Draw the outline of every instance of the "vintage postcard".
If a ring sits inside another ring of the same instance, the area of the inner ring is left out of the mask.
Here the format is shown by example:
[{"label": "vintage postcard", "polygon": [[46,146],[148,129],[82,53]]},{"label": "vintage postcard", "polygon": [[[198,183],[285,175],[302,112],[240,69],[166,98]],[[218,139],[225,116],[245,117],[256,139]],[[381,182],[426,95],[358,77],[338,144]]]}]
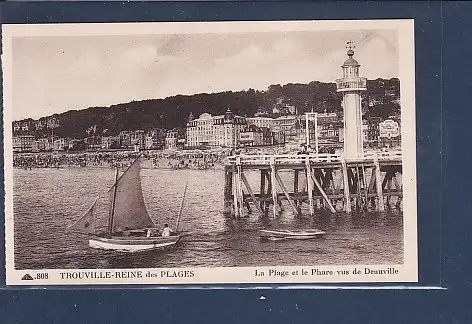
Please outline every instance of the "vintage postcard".
[{"label": "vintage postcard", "polygon": [[6,264],[6,285],[172,284],[257,284],[418,282],[417,245],[414,20],[325,21],[3,25],[3,49]]}]

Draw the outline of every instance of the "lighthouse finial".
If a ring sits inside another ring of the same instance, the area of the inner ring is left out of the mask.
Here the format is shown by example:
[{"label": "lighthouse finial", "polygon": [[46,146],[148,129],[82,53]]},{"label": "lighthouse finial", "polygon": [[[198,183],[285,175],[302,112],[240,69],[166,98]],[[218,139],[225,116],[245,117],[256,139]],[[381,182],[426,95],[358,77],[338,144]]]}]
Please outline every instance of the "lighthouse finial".
[{"label": "lighthouse finial", "polygon": [[353,50],[355,47],[355,45],[353,45],[353,41],[351,40],[350,39],[347,43],[347,44],[346,48],[350,50]]},{"label": "lighthouse finial", "polygon": [[353,50],[355,47],[352,40],[351,40],[347,41],[347,43],[346,48],[348,49],[347,54],[348,56],[352,57],[354,55],[354,51]]}]

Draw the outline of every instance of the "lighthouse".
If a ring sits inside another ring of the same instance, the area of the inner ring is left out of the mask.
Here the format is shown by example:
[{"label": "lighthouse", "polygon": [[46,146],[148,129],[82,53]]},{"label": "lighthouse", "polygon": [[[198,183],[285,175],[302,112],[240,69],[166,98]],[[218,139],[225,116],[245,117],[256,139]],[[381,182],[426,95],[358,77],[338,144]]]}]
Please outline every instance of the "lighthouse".
[{"label": "lighthouse", "polygon": [[342,66],[343,76],[342,78],[336,80],[337,88],[337,92],[341,92],[343,96],[342,104],[344,116],[344,156],[347,158],[354,158],[363,153],[363,139],[361,97],[361,92],[366,90],[367,79],[359,76],[359,70],[360,64],[353,58],[354,54],[352,40],[347,43],[347,54],[348,58]]}]

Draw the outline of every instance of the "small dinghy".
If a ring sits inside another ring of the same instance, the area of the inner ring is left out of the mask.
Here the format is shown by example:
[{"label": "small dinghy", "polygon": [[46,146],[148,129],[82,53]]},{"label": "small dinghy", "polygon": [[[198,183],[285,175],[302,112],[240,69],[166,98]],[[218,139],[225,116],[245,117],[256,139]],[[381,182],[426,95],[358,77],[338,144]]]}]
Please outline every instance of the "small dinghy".
[{"label": "small dinghy", "polygon": [[321,236],[325,234],[325,232],[318,229],[308,229],[304,230],[259,230],[261,239],[268,240],[284,240],[291,239],[302,240],[313,239]]}]

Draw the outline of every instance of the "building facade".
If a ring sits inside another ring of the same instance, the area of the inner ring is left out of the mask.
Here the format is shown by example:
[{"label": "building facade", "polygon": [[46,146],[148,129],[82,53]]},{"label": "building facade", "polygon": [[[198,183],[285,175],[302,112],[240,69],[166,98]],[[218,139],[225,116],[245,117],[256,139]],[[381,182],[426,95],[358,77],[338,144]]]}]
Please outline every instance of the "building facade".
[{"label": "building facade", "polygon": [[269,128],[265,127],[258,127],[254,125],[247,125],[243,130],[240,135],[240,146],[257,146],[274,145],[274,139],[273,132]]},{"label": "building facade", "polygon": [[136,146],[140,149],[144,149],[145,147],[145,135],[143,130],[136,130],[134,131],[121,131],[119,135],[120,140],[120,144],[122,148],[128,148],[135,149]]},{"label": "building facade", "polygon": [[34,136],[30,135],[22,135],[20,136],[14,136],[13,139],[13,152],[31,152],[33,149],[33,145],[35,141],[35,140]]},{"label": "building facade", "polygon": [[145,148],[148,149],[161,149],[165,146],[166,130],[161,128],[155,128],[157,129],[152,129],[148,131],[145,137]]},{"label": "building facade", "polygon": [[301,116],[295,115],[289,115],[287,116],[282,116],[277,118],[261,117],[255,117],[247,118],[247,123],[250,125],[254,125],[260,128],[268,128],[272,133],[273,140],[273,144],[283,144],[288,141],[298,141],[300,132],[299,127]]},{"label": "building facade", "polygon": [[88,149],[97,149],[101,148],[101,138],[98,136],[88,136],[90,137],[85,137],[83,140],[86,145]]},{"label": "building facade", "polygon": [[371,148],[375,148],[378,146],[378,142],[380,133],[380,118],[378,117],[372,117],[370,118],[365,120],[363,126],[364,143],[364,147]]},{"label": "building facade", "polygon": [[240,135],[242,131],[247,124],[246,118],[235,115],[228,109],[224,115],[213,116],[207,113],[204,113],[197,119],[192,120],[187,123],[186,134],[186,146],[189,147],[216,146],[227,147],[238,147],[240,140]]},{"label": "building facade", "polygon": [[[306,143],[306,115],[290,115],[276,118],[260,117],[247,118],[247,124],[254,125],[260,127],[267,127],[273,132],[274,144],[282,144],[287,142],[291,143],[300,144]],[[318,113],[316,119],[318,131],[318,137],[319,143],[332,143],[339,144],[339,133],[342,129],[343,125],[341,118],[337,113],[329,113],[325,111],[324,113]],[[309,131],[310,143],[315,143],[315,135],[314,118],[311,118],[309,122]]]},{"label": "building facade", "polygon": [[392,116],[390,118],[385,120],[379,124],[379,148],[401,148],[401,126],[400,120]]},{"label": "building facade", "polygon": [[67,150],[69,149],[69,145],[71,141],[71,139],[69,138],[59,138],[54,140],[53,149],[56,151],[62,151]]},{"label": "building facade", "polygon": [[41,138],[33,142],[33,146],[32,150],[36,152],[47,151],[51,150],[52,149],[51,142],[46,138]]},{"label": "building facade", "polygon": [[175,149],[177,148],[178,134],[177,130],[170,130],[166,132],[165,141],[165,149]]},{"label": "building facade", "polygon": [[105,136],[101,137],[101,148],[104,149],[116,149],[120,148],[120,137],[118,136]]}]

